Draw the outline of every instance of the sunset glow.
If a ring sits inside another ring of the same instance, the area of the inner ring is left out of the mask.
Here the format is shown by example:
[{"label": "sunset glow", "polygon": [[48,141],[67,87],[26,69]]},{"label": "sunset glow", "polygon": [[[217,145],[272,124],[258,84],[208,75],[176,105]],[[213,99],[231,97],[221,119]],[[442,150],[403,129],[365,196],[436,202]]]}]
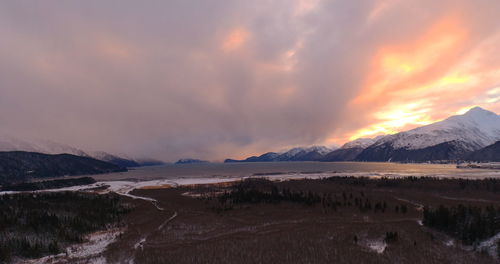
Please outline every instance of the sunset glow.
[{"label": "sunset glow", "polygon": [[[471,72],[450,73],[451,64],[462,51],[467,42],[467,31],[459,16],[441,18],[420,35],[415,35],[415,40],[408,43],[383,46],[374,57],[371,72],[367,77],[364,87],[356,98],[351,101],[351,108],[358,108],[371,104],[373,111],[370,116],[371,124],[356,131],[345,133],[350,140],[362,137],[370,137],[383,134],[390,134],[439,121],[446,115],[434,111],[443,107],[441,102],[461,95],[451,92],[469,88],[467,85],[477,81],[477,73]],[[450,113],[463,113],[469,106],[459,109],[445,109]],[[490,97],[486,102],[493,102]]]},{"label": "sunset glow", "polygon": [[1,75],[0,117],[6,134],[46,138],[55,141],[133,155],[150,154],[157,159],[172,160],[182,157],[221,160],[228,157],[239,158],[292,146],[340,145],[357,138],[391,134],[429,124],[478,106],[500,113],[500,28],[498,22],[500,2],[483,0],[473,1],[403,1],[399,0],[353,1],[304,0],[296,1],[235,1],[227,2],[200,2],[196,7],[185,1],[162,1],[144,5],[131,1],[122,1],[123,9],[95,2],[31,5],[16,1],[2,6],[0,20],[2,70]]},{"label": "sunset glow", "polygon": [[239,28],[231,31],[225,38],[222,44],[222,50],[226,52],[230,52],[238,49],[243,46],[246,41],[248,37],[249,33],[243,29]]},{"label": "sunset glow", "polygon": [[431,110],[430,108],[426,108],[422,103],[411,103],[413,104],[402,105],[398,105],[398,107],[375,113],[375,118],[379,121],[375,124],[355,132],[349,139],[353,140],[358,138],[369,137],[386,134],[393,134],[406,129],[412,126],[420,126],[429,124],[439,120],[430,120],[428,115]]},{"label": "sunset glow", "polygon": [[497,229],[500,210],[500,0],[169,0],[163,1],[107,0],[9,0],[0,2],[0,263],[239,263],[497,263],[500,258],[500,234]]}]

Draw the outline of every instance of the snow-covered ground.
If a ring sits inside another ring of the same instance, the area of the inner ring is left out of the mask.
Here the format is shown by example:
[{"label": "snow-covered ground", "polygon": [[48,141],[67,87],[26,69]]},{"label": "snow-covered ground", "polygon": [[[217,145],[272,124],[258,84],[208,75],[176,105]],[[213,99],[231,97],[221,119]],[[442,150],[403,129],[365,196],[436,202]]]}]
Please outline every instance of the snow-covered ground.
[{"label": "snow-covered ground", "polygon": [[478,247],[478,251],[483,251],[483,250],[487,251],[489,255],[490,255],[497,260],[499,260],[499,257],[497,253],[498,241],[500,241],[500,231],[499,233],[491,238],[482,242]]},{"label": "snow-covered ground", "polygon": [[445,241],[445,245],[449,247],[455,246],[455,241],[452,239]]},{"label": "snow-covered ground", "polygon": [[382,254],[385,250],[387,246],[386,242],[385,242],[382,240],[369,240],[365,242],[365,245],[371,250],[379,254]]},{"label": "snow-covered ground", "polygon": [[97,256],[103,252],[107,247],[109,245],[114,242],[119,235],[123,231],[116,228],[116,230],[105,231],[99,232],[94,233],[88,236],[88,242],[67,248],[68,258],[82,258],[93,257]]}]

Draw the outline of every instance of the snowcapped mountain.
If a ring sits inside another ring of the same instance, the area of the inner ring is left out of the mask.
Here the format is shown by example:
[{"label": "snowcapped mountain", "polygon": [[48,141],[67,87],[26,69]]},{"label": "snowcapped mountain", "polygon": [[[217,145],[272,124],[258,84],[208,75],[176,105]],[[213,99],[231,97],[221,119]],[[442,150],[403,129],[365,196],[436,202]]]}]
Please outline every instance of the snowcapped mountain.
[{"label": "snowcapped mountain", "polygon": [[91,157],[99,160],[104,161],[123,167],[135,167],[152,164],[161,164],[162,162],[155,161],[151,163],[153,161],[137,161],[122,155],[118,156],[101,151],[88,153],[78,148],[63,144],[47,140],[23,140],[13,136],[4,134],[0,134],[0,151],[21,151],[34,152],[46,154],[70,154],[85,157]]},{"label": "snowcapped mountain", "polygon": [[99,152],[94,152],[90,153],[91,157],[95,158],[96,159],[108,162],[119,166],[125,168],[133,167],[137,167],[141,166],[138,162],[130,158],[123,156],[118,156],[101,151],[97,151]]},{"label": "snowcapped mountain", "polygon": [[381,145],[389,142],[396,149],[402,148],[411,149],[420,149],[436,145],[444,142],[457,141],[463,142],[468,149],[475,150],[493,144],[500,139],[500,116],[492,112],[483,109],[479,107],[475,107],[462,115],[457,115],[436,123],[393,135],[387,136],[377,141],[374,145]]},{"label": "snowcapped mountain", "polygon": [[381,136],[374,138],[360,138],[346,143],[340,148],[332,151],[324,155],[321,161],[354,161],[356,158],[364,149],[373,144],[383,136]]},{"label": "snowcapped mountain", "polygon": [[47,140],[34,140],[30,141],[22,140],[12,136],[8,135],[0,135],[0,151],[20,151],[37,152],[47,154],[60,154],[64,153],[69,154],[80,156],[89,157],[89,155],[84,151],[74,147]]},{"label": "snowcapped mountain", "polygon": [[374,138],[362,138],[346,143],[340,149],[330,150],[324,147],[294,148],[281,153],[269,152],[259,156],[255,156],[242,160],[226,160],[226,162],[261,162],[284,161],[389,161],[420,162],[442,160],[457,160],[466,158],[470,153],[500,141],[500,116],[492,112],[475,106],[463,115],[456,115],[435,123],[392,135],[381,136]]},{"label": "snowcapped mountain", "polygon": [[500,116],[492,112],[483,109],[479,107],[475,107],[464,114],[450,117],[442,121],[396,134],[387,136],[381,138],[361,152],[356,159],[366,161],[423,161],[441,159],[448,160],[452,160],[464,158],[466,154],[492,144],[500,139]]},{"label": "snowcapped mountain", "polygon": [[329,148],[324,146],[313,146],[309,147],[299,147],[293,148],[280,154],[280,157],[284,159],[288,159],[298,155],[302,153],[302,154],[307,153],[316,152],[319,154],[324,155],[332,151],[333,150]]},{"label": "snowcapped mountain", "polygon": [[315,161],[320,160],[328,153],[332,151],[332,149],[322,146],[311,146],[313,147],[298,148],[294,148],[282,154],[277,157],[278,161]]},{"label": "snowcapped mountain", "polygon": [[54,155],[32,152],[14,151],[16,152],[0,152],[0,184],[9,184],[21,182],[35,178],[39,178],[58,177],[70,175],[87,175],[116,172],[123,172],[127,170],[122,167],[113,164],[87,157],[83,157],[69,154]]},{"label": "snowcapped mountain", "polygon": [[273,152],[269,152],[259,156],[253,156],[248,158],[244,160],[240,160],[226,159],[224,163],[237,162],[264,162],[287,161],[316,161],[320,160],[327,154],[333,150],[329,148],[324,146],[313,146],[311,147],[298,147],[279,153]]},{"label": "snowcapped mountain", "polygon": [[379,137],[371,138],[359,138],[355,140],[345,143],[341,148],[341,149],[360,148],[366,148],[373,144],[378,140],[384,137],[385,136],[377,136]]}]

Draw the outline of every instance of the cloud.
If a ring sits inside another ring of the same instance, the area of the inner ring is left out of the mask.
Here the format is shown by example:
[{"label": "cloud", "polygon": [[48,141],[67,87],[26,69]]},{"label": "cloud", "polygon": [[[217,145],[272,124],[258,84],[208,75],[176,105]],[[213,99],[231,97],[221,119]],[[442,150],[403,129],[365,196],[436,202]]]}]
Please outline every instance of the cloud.
[{"label": "cloud", "polygon": [[212,159],[243,156],[298,145],[340,143],[353,137],[395,131],[440,119],[470,105],[480,104],[498,112],[500,103],[496,100],[500,61],[495,48],[500,44],[500,28],[496,21],[500,5],[492,1],[396,1],[338,1],[314,0],[204,1],[174,0],[170,1],[83,1],[6,2],[0,4],[0,116],[2,131],[27,138],[39,137],[92,150],[102,150],[142,157],[152,157],[169,160],[185,157]]}]

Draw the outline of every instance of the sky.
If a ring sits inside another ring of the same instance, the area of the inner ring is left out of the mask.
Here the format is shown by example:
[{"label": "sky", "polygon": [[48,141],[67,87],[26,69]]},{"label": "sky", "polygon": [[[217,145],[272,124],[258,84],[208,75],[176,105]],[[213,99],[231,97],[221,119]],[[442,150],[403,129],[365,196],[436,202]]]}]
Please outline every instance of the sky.
[{"label": "sky", "polygon": [[417,1],[395,0],[254,0],[202,0],[134,1],[130,0],[44,1],[19,1],[0,2],[0,132],[22,138],[42,138],[78,147],[88,151],[100,150],[137,157],[147,157],[169,161],[188,157],[213,160],[243,157],[269,151],[277,151],[296,146],[321,145],[340,145],[352,139],[394,133],[434,122],[476,106],[500,113],[500,29],[500,0],[421,0]]}]

